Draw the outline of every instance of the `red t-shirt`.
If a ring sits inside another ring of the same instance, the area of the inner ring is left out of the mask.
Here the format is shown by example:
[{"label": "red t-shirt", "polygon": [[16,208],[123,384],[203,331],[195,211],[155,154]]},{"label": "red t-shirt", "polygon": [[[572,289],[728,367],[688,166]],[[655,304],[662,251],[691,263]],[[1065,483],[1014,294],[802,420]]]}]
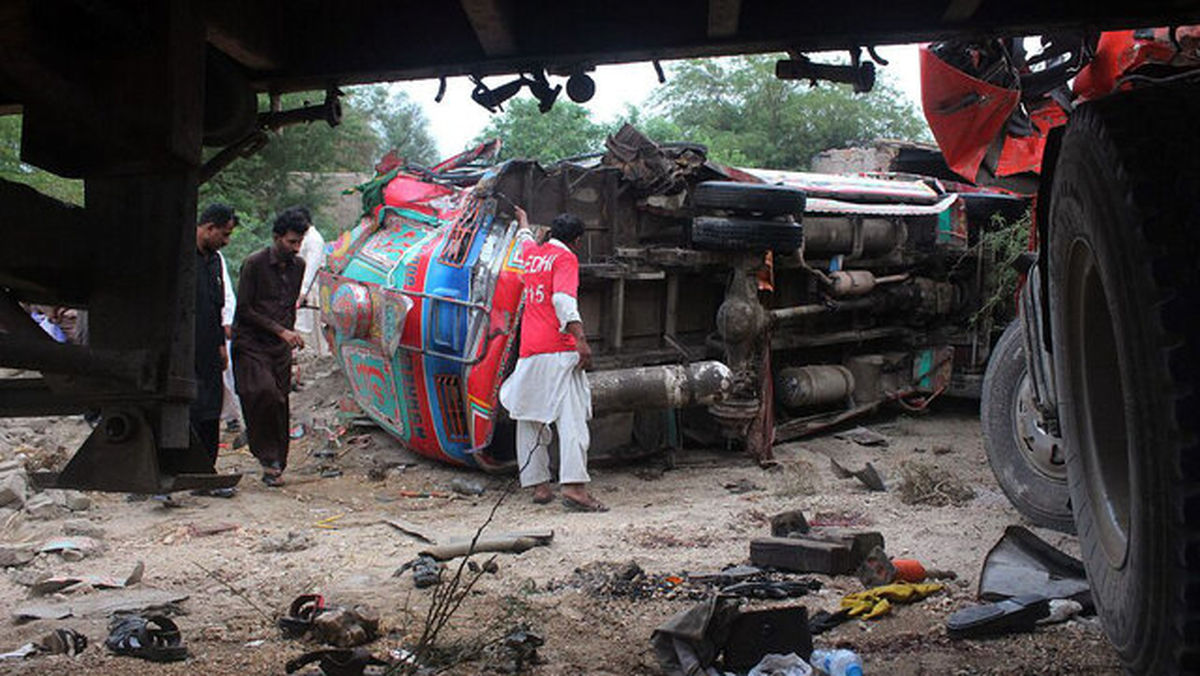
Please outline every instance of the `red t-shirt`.
[{"label": "red t-shirt", "polygon": [[554,293],[562,293],[577,298],[579,274],[577,256],[566,247],[556,242],[537,243],[532,241],[526,243],[522,255],[524,266],[524,301],[519,356],[524,357],[539,354],[572,351],[576,350],[576,340],[572,335],[559,331],[560,324],[552,300]]}]

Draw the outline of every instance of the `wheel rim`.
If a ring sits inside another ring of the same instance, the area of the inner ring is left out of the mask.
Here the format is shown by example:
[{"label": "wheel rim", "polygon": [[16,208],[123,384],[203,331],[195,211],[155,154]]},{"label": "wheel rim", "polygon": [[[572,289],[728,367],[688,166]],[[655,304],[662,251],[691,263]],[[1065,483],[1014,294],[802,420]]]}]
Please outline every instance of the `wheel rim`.
[{"label": "wheel rim", "polygon": [[1125,419],[1124,397],[1115,335],[1107,297],[1091,247],[1081,240],[1074,243],[1070,254],[1066,289],[1067,341],[1062,357],[1067,361],[1069,378],[1077,398],[1072,404],[1086,488],[1100,543],[1111,566],[1121,569],[1128,555],[1131,502],[1131,476]]},{"label": "wheel rim", "polygon": [[1035,471],[1049,479],[1064,483],[1067,479],[1065,462],[1057,439],[1045,431],[1042,421],[1042,417],[1035,406],[1030,376],[1027,372],[1022,378],[1014,394],[1015,403],[1011,408],[1013,412],[1013,428],[1018,448],[1027,462]]}]

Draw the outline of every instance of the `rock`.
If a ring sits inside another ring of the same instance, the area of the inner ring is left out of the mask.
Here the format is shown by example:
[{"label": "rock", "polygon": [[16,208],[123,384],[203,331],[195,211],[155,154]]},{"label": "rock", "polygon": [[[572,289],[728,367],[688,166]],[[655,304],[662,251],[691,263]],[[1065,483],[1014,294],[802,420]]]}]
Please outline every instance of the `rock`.
[{"label": "rock", "polygon": [[33,546],[28,544],[16,544],[0,543],[0,567],[6,567],[21,566],[26,564],[35,558],[36,552]]},{"label": "rock", "polygon": [[17,509],[25,504],[28,492],[27,478],[24,472],[19,469],[0,475],[0,506],[16,505]]},{"label": "rock", "polygon": [[261,540],[258,546],[258,551],[266,553],[281,553],[301,551],[313,546],[313,539],[306,534],[290,531],[285,534],[268,535]]},{"label": "rock", "polygon": [[89,496],[79,491],[71,490],[63,491],[64,495],[64,503],[67,508],[73,512],[85,511],[91,508],[92,502]]},{"label": "rock", "polygon": [[481,482],[461,477],[456,477],[450,481],[450,488],[455,492],[467,496],[476,496],[481,495],[486,491]]},{"label": "rock", "polygon": [[67,535],[75,535],[86,536],[94,538],[103,538],[106,533],[103,528],[85,519],[71,519],[66,521],[62,525],[63,533]]},{"label": "rock", "polygon": [[50,496],[45,493],[32,495],[25,503],[25,509],[31,518],[45,520],[60,518],[69,512],[65,506],[58,503]]}]

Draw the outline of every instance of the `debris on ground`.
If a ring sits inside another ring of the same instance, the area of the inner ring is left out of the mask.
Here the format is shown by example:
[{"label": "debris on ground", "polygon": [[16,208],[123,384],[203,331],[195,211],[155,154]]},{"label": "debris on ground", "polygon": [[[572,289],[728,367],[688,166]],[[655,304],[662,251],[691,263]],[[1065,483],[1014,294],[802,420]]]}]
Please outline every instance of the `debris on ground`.
[{"label": "debris on ground", "polygon": [[451,539],[448,543],[424,548],[419,554],[429,556],[438,561],[443,561],[470,554],[491,552],[522,553],[535,547],[550,545],[554,535],[553,531],[531,531],[525,532],[481,536],[477,538],[463,538]]},{"label": "debris on ground", "polygon": [[723,483],[722,485],[730,494],[743,494],[763,490],[761,486],[746,478],[742,478],[735,481]]},{"label": "debris on ground", "polygon": [[105,536],[106,532],[103,528],[86,519],[79,518],[64,521],[62,525],[62,530],[65,535],[75,535],[86,536],[101,539]]},{"label": "debris on ground", "polygon": [[785,655],[779,654],[768,654],[752,669],[748,672],[746,676],[810,676],[813,672],[812,667],[795,653],[789,653]]},{"label": "debris on ground", "polygon": [[750,610],[739,610],[731,624],[729,636],[724,646],[722,661],[725,668],[740,672],[755,667],[766,655],[792,653],[808,655],[812,652],[812,637],[808,630],[807,609],[803,606],[789,606]]},{"label": "debris on ground", "polygon": [[875,587],[859,592],[855,592],[845,595],[841,602],[841,608],[847,610],[849,616],[865,620],[875,619],[889,613],[893,603],[911,603],[919,601],[943,589],[943,585],[939,583],[894,583]]},{"label": "debris on ground", "polygon": [[13,659],[22,659],[39,655],[64,655],[73,657],[81,653],[88,645],[87,637],[69,628],[58,628],[38,641],[27,643],[15,650],[7,653],[0,654],[0,660]]},{"label": "debris on ground", "polygon": [[953,639],[975,638],[1033,631],[1040,620],[1049,616],[1050,612],[1049,599],[1041,595],[1031,594],[1016,597],[1002,601],[964,608],[952,614],[947,621],[947,635]]},{"label": "debris on ground", "polygon": [[651,642],[657,660],[665,676],[720,675],[714,667],[727,639],[731,625],[738,613],[738,601],[716,596],[710,596],[700,603],[690,608],[679,612],[657,627],[651,635]]},{"label": "debris on ground", "polygon": [[1049,603],[1049,614],[1045,617],[1038,620],[1039,625],[1057,624],[1065,622],[1082,613],[1084,609],[1082,604],[1076,601],[1069,599],[1051,599]]},{"label": "debris on ground", "polygon": [[1082,562],[1059,551],[1022,526],[1009,526],[1002,537],[986,556],[979,583],[979,598],[992,601],[1030,594],[1038,594],[1050,599],[1067,598],[1080,602],[1086,610],[1092,608],[1092,598]]},{"label": "debris on ground", "polygon": [[865,427],[860,426],[851,429],[835,433],[833,436],[838,439],[850,441],[862,446],[871,447],[885,447],[889,445],[889,441],[887,437],[880,433]]},{"label": "debris on ground", "polygon": [[444,565],[429,555],[421,555],[406,563],[393,573],[393,577],[398,577],[408,570],[413,570],[412,574],[414,586],[418,589],[426,588],[440,584]]},{"label": "debris on ground", "polygon": [[770,520],[771,526],[771,535],[777,537],[789,537],[807,534],[811,528],[802,510],[790,510],[772,516]]},{"label": "debris on ground", "polygon": [[33,560],[37,555],[37,549],[35,544],[31,543],[0,543],[0,567],[6,568],[23,566]]},{"label": "debris on ground", "polygon": [[902,478],[899,487],[899,496],[902,502],[910,505],[921,504],[940,507],[949,505],[962,506],[975,498],[975,491],[954,473],[935,465],[918,461],[905,461],[899,466]]},{"label": "debris on ground", "polygon": [[491,670],[507,674],[516,674],[523,673],[530,667],[545,663],[537,651],[544,645],[545,639],[541,634],[533,631],[525,624],[519,624],[505,635],[498,643],[487,648],[485,660]]},{"label": "debris on ground", "polygon": [[114,654],[139,658],[155,662],[169,662],[186,660],[188,653],[178,626],[169,618],[164,615],[152,614],[147,616],[135,615],[116,615],[109,624],[109,634],[105,642],[106,647]]},{"label": "debris on ground", "polygon": [[349,608],[343,607],[327,607],[324,611],[317,614],[313,620],[310,635],[313,640],[342,648],[348,648],[361,645],[377,638],[379,634],[380,617],[377,611],[363,603]]},{"label": "debris on ground", "polygon": [[882,534],[876,531],[832,528],[812,529],[805,535],[798,537],[765,537],[752,539],[750,543],[750,560],[753,565],[803,573],[821,573],[829,575],[841,575],[854,573],[876,546],[881,549],[885,546]]},{"label": "debris on ground", "polygon": [[343,649],[325,649],[310,651],[288,661],[285,666],[286,674],[292,674],[310,664],[316,662],[318,667],[325,676],[362,676],[367,668],[372,666],[387,667],[390,663],[375,657],[367,650],[363,648]]},{"label": "debris on ground", "polygon": [[138,561],[131,572],[124,578],[91,574],[77,575],[41,576],[29,585],[31,594],[40,596],[55,593],[68,593],[86,587],[96,589],[118,589],[132,586],[141,582],[145,569],[144,562]]},{"label": "debris on ground", "polygon": [[318,594],[302,594],[294,599],[290,605],[286,615],[279,618],[276,623],[285,638],[295,639],[304,637],[312,627],[313,620],[326,609],[324,597]]},{"label": "debris on ground", "polygon": [[872,463],[867,462],[863,468],[859,470],[851,470],[847,468],[834,459],[830,458],[831,466],[836,476],[840,478],[856,478],[872,491],[881,492],[887,490],[882,478]]},{"label": "debris on ground", "polygon": [[18,622],[40,619],[60,619],[73,616],[78,617],[104,617],[117,613],[130,613],[165,608],[189,598],[189,593],[139,587],[135,588],[97,590],[93,593],[60,600],[42,600],[25,603],[12,611],[13,618]]},{"label": "debris on ground", "polygon": [[105,546],[102,541],[86,536],[69,536],[52,539],[43,544],[38,551],[42,553],[56,553],[67,561],[79,561],[90,556],[94,556],[105,551]]},{"label": "debris on ground", "polygon": [[309,535],[293,531],[289,531],[285,533],[264,536],[259,542],[257,551],[265,553],[286,553],[302,551],[313,546],[313,540]]},{"label": "debris on ground", "polygon": [[781,462],[777,465],[780,478],[774,494],[784,497],[793,497],[815,495],[819,490],[819,475],[812,463],[806,460],[799,459],[786,462]]},{"label": "debris on ground", "polygon": [[483,495],[485,491],[482,482],[462,477],[456,477],[450,481],[450,488],[456,493],[466,496],[476,496]]},{"label": "debris on ground", "polygon": [[422,527],[396,518],[384,519],[386,523],[397,530],[418,540],[427,544],[437,544],[436,540],[425,534]]}]

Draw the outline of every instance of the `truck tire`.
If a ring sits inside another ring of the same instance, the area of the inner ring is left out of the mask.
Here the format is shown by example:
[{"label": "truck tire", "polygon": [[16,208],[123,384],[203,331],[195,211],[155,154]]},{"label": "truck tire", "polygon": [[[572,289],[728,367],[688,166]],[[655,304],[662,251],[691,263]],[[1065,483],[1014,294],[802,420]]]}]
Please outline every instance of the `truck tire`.
[{"label": "truck tire", "polygon": [[1130,673],[1172,675],[1200,671],[1200,390],[1200,337],[1196,312],[1200,304],[1200,130],[1195,123],[1200,111],[1198,90],[1155,87],[1082,105],[1071,117],[1053,179],[1049,226],[1050,307],[1060,419],[1067,454],[1070,491],[1082,553],[1094,599],[1107,634]]},{"label": "truck tire", "polygon": [[698,209],[708,209],[747,214],[758,214],[766,216],[787,215],[799,216],[803,214],[805,202],[805,193],[801,190],[784,186],[728,181],[706,181],[696,185],[692,197],[693,206]]},{"label": "truck tire", "polygon": [[800,224],[790,220],[757,220],[753,219],[701,216],[693,219],[690,236],[692,246],[698,249],[729,251],[764,251],[769,250],[781,253],[788,253],[796,251],[802,243],[802,228]]},{"label": "truck tire", "polygon": [[1061,442],[1043,429],[1040,416],[1033,403],[1031,384],[1026,363],[1023,330],[1019,319],[1011,322],[997,343],[989,360],[983,383],[981,406],[981,421],[984,445],[990,465],[1003,491],[1020,514],[1036,525],[1068,533],[1075,531]]}]

